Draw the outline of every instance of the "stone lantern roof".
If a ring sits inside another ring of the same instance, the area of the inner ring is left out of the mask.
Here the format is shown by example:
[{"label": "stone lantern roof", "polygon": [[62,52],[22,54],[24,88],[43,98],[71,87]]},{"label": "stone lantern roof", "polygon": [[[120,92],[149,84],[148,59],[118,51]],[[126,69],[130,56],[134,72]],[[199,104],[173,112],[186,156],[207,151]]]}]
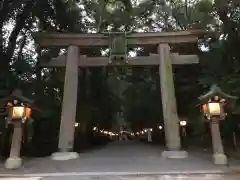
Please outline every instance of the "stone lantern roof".
[{"label": "stone lantern roof", "polygon": [[27,104],[29,105],[33,105],[34,101],[28,98],[23,95],[21,90],[19,89],[17,89],[13,91],[12,94],[5,98],[1,99],[0,100],[0,105],[5,104],[9,101],[17,99],[18,100],[22,101],[22,102]]},{"label": "stone lantern roof", "polygon": [[224,99],[226,101],[225,106],[225,110],[226,112],[231,110],[233,109],[236,102],[238,98],[237,96],[232,96],[222,91],[220,87],[215,84],[216,85],[212,85],[209,91],[205,94],[199,97],[199,101],[200,100],[202,104],[204,104],[208,103],[210,99],[215,98],[213,97],[218,96],[219,100]]},{"label": "stone lantern roof", "polygon": [[232,96],[222,91],[220,87],[219,87],[215,84],[216,85],[212,85],[210,89],[210,91],[209,91],[205,94],[199,97],[199,100],[203,103],[207,103],[209,100],[210,99],[216,96],[218,96],[220,98],[226,99],[226,101],[235,101],[239,98],[235,96]]},{"label": "stone lantern roof", "polygon": [[18,89],[15,89],[12,93],[13,94],[11,94],[7,97],[0,99],[0,115],[5,115],[6,113],[6,106],[9,101],[18,100],[25,104],[29,105],[31,108],[31,109],[39,111],[41,110],[37,108],[34,103],[34,100],[28,98],[23,95],[22,90]]}]

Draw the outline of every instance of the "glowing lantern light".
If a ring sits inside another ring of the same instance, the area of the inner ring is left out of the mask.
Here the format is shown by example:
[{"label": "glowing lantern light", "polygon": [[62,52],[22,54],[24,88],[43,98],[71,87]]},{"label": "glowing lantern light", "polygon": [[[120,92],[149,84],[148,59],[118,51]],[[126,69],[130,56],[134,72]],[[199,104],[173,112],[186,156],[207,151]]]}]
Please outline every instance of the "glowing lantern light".
[{"label": "glowing lantern light", "polygon": [[28,107],[26,107],[25,110],[25,115],[28,120],[31,116],[32,110],[32,109]]},{"label": "glowing lantern light", "polygon": [[25,108],[20,106],[21,107],[16,106],[12,108],[12,119],[20,119],[24,117]]},{"label": "glowing lantern light", "polygon": [[183,120],[180,121],[180,126],[186,126],[187,125],[187,121]]},{"label": "glowing lantern light", "polygon": [[221,114],[223,110],[221,107],[221,104],[217,102],[210,102],[212,103],[208,103],[209,114],[210,113],[212,115],[221,115]]},{"label": "glowing lantern light", "polygon": [[207,104],[203,104],[202,107],[202,111],[203,113],[207,113]]}]

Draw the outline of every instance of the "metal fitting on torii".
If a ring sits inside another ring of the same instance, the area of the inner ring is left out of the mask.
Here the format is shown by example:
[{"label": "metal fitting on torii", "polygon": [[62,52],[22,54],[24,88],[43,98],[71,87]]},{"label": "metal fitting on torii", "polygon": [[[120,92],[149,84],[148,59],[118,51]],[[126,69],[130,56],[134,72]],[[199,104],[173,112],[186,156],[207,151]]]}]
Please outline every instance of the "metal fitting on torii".
[{"label": "metal fitting on torii", "polygon": [[[109,47],[110,51],[109,60],[109,64],[114,64],[119,65],[127,63],[127,33],[125,32],[108,32],[109,40]],[[108,33],[103,33],[106,34]]]}]

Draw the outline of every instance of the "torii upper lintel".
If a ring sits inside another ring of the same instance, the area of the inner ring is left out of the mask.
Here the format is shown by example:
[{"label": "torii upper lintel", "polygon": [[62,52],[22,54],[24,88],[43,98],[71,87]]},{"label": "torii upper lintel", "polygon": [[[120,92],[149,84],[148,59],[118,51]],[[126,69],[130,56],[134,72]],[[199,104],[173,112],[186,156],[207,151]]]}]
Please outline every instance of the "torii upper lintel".
[{"label": "torii upper lintel", "polygon": [[[105,47],[109,45],[109,36],[105,33],[100,34],[88,33],[72,34],[74,33],[54,33],[38,32],[34,34],[34,38],[37,44],[41,47],[68,47],[69,45],[73,45],[81,47],[92,47],[96,46]],[[136,33],[126,34],[128,45],[155,45],[163,43],[171,44],[180,43],[196,43],[200,37],[205,36],[209,36],[209,32],[202,30],[190,30],[186,31],[164,32],[158,32]]]}]

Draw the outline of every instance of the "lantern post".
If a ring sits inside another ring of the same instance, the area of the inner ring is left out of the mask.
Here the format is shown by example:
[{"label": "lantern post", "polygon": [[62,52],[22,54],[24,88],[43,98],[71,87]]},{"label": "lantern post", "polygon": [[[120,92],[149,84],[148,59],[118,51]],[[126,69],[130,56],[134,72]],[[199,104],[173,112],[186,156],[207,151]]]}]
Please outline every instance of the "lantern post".
[{"label": "lantern post", "polygon": [[147,130],[148,138],[148,142],[152,142],[152,133],[153,129],[152,128],[148,128]]},{"label": "lantern post", "polygon": [[8,117],[7,115],[6,120],[13,124],[14,128],[12,136],[12,140],[11,144],[10,155],[8,159],[6,160],[5,164],[5,168],[8,169],[16,169],[21,167],[22,165],[22,160],[20,156],[21,145],[22,141],[23,133],[23,129],[22,127],[25,122],[30,118],[32,109],[31,110],[30,104],[32,104],[32,100],[29,99],[23,96],[21,90],[16,89],[9,97],[8,97],[4,99],[4,100],[7,105]]},{"label": "lantern post", "polygon": [[182,136],[185,137],[186,135],[186,131],[187,121],[185,120],[181,120],[179,123],[181,128]]},{"label": "lantern post", "polygon": [[212,147],[213,145],[213,163],[219,165],[226,165],[227,163],[227,158],[224,152],[223,144],[222,143],[220,131],[219,124],[220,121],[224,120],[227,115],[227,110],[232,109],[234,104],[237,99],[237,97],[233,96],[231,96],[223,92],[217,85],[213,85],[210,90],[210,91],[203,95],[198,98],[200,99],[202,106],[202,111],[203,113],[205,118],[210,121],[211,125]]}]

